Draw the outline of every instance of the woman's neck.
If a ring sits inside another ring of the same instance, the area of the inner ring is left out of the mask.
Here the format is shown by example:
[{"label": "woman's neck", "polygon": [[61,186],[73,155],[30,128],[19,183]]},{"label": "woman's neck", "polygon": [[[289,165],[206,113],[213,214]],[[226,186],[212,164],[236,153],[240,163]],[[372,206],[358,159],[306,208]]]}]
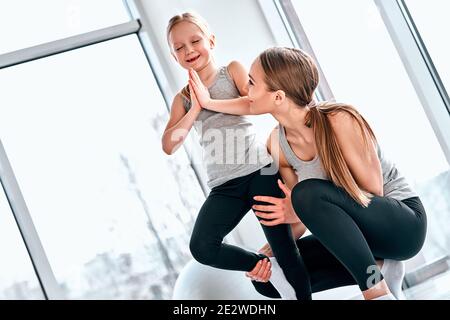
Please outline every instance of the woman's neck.
[{"label": "woman's neck", "polygon": [[300,137],[304,137],[311,129],[305,125],[305,118],[308,112],[308,108],[299,106],[292,103],[287,103],[279,107],[272,115],[291,135]]}]

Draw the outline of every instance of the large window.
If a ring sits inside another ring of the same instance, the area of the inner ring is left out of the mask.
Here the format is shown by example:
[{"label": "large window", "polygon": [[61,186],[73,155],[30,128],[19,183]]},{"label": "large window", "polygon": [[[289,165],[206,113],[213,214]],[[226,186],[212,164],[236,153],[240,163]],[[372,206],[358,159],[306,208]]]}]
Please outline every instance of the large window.
[{"label": "large window", "polygon": [[23,242],[3,190],[0,185],[0,250],[2,263],[0,263],[0,300],[7,299],[43,299],[44,297],[29,256]]},{"label": "large window", "polygon": [[446,40],[447,36],[447,32],[450,28],[450,22],[448,18],[448,13],[450,10],[450,2],[445,0],[430,0],[428,1],[414,0],[405,1],[413,19],[427,48],[443,82],[448,90],[450,90],[450,49]]},{"label": "large window", "polygon": [[345,0],[341,1],[323,0],[315,1],[297,0],[292,2],[308,38],[337,101],[348,102],[358,108],[371,124],[385,153],[397,164],[399,169],[419,193],[426,207],[429,219],[428,235],[423,251],[425,257],[428,262],[450,252],[450,231],[448,221],[450,214],[450,201],[448,195],[450,191],[450,176],[449,167],[417,96],[374,3],[372,0]]},{"label": "large window", "polygon": [[7,88],[0,97],[0,134],[13,169],[55,275],[67,298],[138,299],[168,299],[179,271],[190,257],[187,247],[194,218],[203,200],[203,194],[185,154],[181,152],[167,158],[161,150],[160,139],[168,116],[166,107],[136,36],[132,35],[9,68],[0,71],[0,87]]},{"label": "large window", "polygon": [[51,41],[110,26],[128,21],[129,18],[121,0],[97,0],[93,1],[85,0],[41,0],[37,1],[29,0],[15,0],[13,1],[1,1],[0,6],[0,54]]}]

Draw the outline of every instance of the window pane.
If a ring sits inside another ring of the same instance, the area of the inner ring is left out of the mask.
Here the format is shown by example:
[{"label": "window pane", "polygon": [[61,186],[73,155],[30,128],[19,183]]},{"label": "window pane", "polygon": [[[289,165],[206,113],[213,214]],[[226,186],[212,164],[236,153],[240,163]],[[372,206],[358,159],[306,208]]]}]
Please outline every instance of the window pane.
[{"label": "window pane", "polygon": [[35,299],[44,299],[44,296],[25,247],[18,228],[10,208],[6,197],[0,184],[0,252],[2,257],[0,265],[0,300],[10,299],[14,300]]},{"label": "window pane", "polygon": [[66,289],[68,298],[93,298],[170,299],[175,277],[190,257],[188,244],[194,219],[204,199],[203,194],[183,149],[170,157],[164,155],[161,149],[161,136],[168,117],[167,110],[136,36],[132,35],[73,51],[5,69],[0,71],[0,87],[9,87],[0,97],[0,134],[28,206],[58,282]]},{"label": "window pane", "polygon": [[[323,0],[316,1],[296,0],[293,4],[337,100],[350,103],[359,109],[372,126],[385,153],[397,164],[399,169],[419,193],[428,213],[429,225],[427,239],[423,251],[428,262],[450,251],[450,226],[448,222],[450,217],[450,176],[449,167],[417,96],[380,16],[373,0],[345,0],[341,1]],[[324,21],[327,25],[333,27],[324,27]]]},{"label": "window pane", "polygon": [[450,29],[450,22],[448,19],[448,13],[450,10],[450,2],[446,0],[431,0],[427,1],[413,0],[407,0],[406,3],[413,19],[429,52],[437,70],[448,91],[450,90],[450,50],[447,39],[448,35],[447,31]]},{"label": "window pane", "polygon": [[93,1],[85,0],[41,0],[37,1],[29,0],[11,0],[0,2],[0,54],[51,41],[99,29],[128,21],[129,17],[125,8],[121,0],[97,0]]}]

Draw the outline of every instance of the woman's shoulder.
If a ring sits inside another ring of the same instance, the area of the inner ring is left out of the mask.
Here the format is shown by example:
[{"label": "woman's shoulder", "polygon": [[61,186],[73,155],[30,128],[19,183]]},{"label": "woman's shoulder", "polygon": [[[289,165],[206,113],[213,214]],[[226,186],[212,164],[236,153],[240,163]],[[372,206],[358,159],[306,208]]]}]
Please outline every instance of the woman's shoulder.
[{"label": "woman's shoulder", "polygon": [[340,110],[327,114],[327,116],[329,120],[332,125],[342,124],[346,125],[348,124],[352,124],[357,121],[356,120],[349,112],[343,110]]},{"label": "woman's shoulder", "polygon": [[327,117],[334,133],[338,136],[342,136],[346,137],[350,135],[351,136],[355,134],[360,134],[362,129],[359,124],[357,119],[353,115],[348,112],[344,111],[338,111],[327,115]]}]

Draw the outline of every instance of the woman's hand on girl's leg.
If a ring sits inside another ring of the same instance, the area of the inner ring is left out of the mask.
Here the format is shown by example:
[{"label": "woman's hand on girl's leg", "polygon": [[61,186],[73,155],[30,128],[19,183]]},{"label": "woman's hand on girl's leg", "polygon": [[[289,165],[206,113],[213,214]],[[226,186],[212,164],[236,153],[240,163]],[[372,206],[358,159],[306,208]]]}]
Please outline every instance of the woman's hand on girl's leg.
[{"label": "woman's hand on girl's leg", "polygon": [[266,226],[274,226],[280,224],[291,224],[300,222],[300,220],[295,212],[292,205],[291,198],[291,190],[284,184],[278,179],[278,185],[285,195],[285,198],[279,198],[267,196],[255,196],[254,200],[261,202],[265,202],[271,205],[253,205],[252,208],[254,211],[256,216],[260,218],[259,222]]}]

